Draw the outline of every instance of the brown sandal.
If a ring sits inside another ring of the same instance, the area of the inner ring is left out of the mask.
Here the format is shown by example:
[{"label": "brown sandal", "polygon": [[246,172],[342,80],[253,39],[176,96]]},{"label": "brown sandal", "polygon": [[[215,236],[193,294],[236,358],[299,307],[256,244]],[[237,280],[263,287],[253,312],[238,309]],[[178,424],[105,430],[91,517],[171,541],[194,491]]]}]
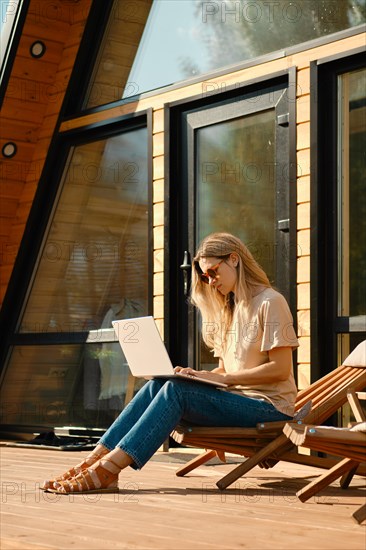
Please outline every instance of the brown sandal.
[{"label": "brown sandal", "polygon": [[65,494],[76,493],[81,494],[104,493],[115,493],[119,491],[118,484],[118,478],[121,468],[110,459],[106,459],[105,462],[112,463],[117,468],[118,472],[112,472],[108,469],[100,461],[98,465],[84,470],[71,479],[61,482],[57,488],[53,489],[49,489],[49,491],[60,494]]},{"label": "brown sandal", "polygon": [[51,480],[45,480],[40,488],[40,489],[44,491],[48,491],[52,490],[56,488],[63,482],[72,479],[84,470],[88,468],[97,462],[101,458],[110,451],[106,448],[105,450],[97,453],[92,453],[89,455],[81,462],[60,476],[56,477]]}]

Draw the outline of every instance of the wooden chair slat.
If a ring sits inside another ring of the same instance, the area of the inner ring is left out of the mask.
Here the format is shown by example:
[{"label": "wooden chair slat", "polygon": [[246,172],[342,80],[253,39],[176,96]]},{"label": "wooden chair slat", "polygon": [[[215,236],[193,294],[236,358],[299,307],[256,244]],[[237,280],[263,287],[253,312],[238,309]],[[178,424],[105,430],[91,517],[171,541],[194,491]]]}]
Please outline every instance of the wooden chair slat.
[{"label": "wooden chair slat", "polygon": [[332,482],[339,477],[343,475],[356,466],[357,462],[349,459],[345,459],[339,463],[328,471],[323,474],[307,485],[296,493],[296,494],[303,503],[322,489],[326,487]]},{"label": "wooden chair slat", "polygon": [[357,422],[365,422],[366,420],[366,416],[364,411],[359,401],[361,392],[355,393],[354,391],[350,390],[349,390],[347,394],[347,398],[350,405],[353,413]]},{"label": "wooden chair slat", "polygon": [[315,400],[318,393],[322,391],[324,387],[330,386],[344,376],[347,376],[348,372],[353,368],[349,367],[343,367],[341,366],[330,372],[320,379],[315,382],[305,389],[300,391],[297,398],[296,402],[298,407],[302,406],[306,401],[310,399]]}]

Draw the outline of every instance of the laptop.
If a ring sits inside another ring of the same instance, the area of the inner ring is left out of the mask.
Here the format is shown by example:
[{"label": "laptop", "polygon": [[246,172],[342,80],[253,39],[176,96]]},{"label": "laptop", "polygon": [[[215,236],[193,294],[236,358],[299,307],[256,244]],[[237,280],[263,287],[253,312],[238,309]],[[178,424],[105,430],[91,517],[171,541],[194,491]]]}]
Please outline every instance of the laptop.
[{"label": "laptop", "polygon": [[126,359],[132,375],[136,377],[149,378],[156,378],[160,377],[169,378],[174,378],[176,377],[188,379],[191,381],[208,384],[218,387],[228,387],[227,384],[206,379],[195,376],[182,373],[175,373],[170,359],[155,322],[152,316],[143,317],[111,321]]}]

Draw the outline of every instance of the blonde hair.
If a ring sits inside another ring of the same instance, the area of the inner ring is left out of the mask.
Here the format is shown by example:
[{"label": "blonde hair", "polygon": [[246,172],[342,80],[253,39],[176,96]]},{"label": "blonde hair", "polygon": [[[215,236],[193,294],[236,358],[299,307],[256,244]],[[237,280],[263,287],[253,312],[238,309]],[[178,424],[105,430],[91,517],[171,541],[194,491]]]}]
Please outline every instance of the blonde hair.
[{"label": "blonde hair", "polygon": [[[266,274],[240,239],[228,233],[212,233],[202,240],[193,259],[192,274],[191,302],[201,311],[203,325],[202,336],[204,341],[209,348],[220,354],[225,348],[227,333],[233,321],[234,311],[238,316],[239,323],[244,323],[249,313],[253,295],[259,287],[272,287]],[[225,296],[210,285],[206,284],[201,280],[199,262],[203,258],[211,257],[226,260],[233,253],[238,255],[237,275],[235,292]]]}]

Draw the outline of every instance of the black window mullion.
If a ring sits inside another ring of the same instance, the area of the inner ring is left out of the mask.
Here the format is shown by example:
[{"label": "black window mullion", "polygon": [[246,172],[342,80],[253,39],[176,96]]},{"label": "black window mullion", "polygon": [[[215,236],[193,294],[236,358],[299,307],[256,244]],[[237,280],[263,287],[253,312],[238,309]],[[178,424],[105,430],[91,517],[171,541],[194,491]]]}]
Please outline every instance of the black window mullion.
[{"label": "black window mullion", "polygon": [[340,317],[336,317],[334,325],[335,333],[340,334],[355,332],[365,332],[365,338],[366,336],[366,315],[359,315],[361,316]]},{"label": "black window mullion", "polygon": [[116,342],[118,340],[113,329],[101,329],[99,330],[66,332],[57,332],[53,333],[49,332],[25,333],[20,333],[14,334],[11,340],[11,345],[42,345],[65,344],[94,344]]}]

